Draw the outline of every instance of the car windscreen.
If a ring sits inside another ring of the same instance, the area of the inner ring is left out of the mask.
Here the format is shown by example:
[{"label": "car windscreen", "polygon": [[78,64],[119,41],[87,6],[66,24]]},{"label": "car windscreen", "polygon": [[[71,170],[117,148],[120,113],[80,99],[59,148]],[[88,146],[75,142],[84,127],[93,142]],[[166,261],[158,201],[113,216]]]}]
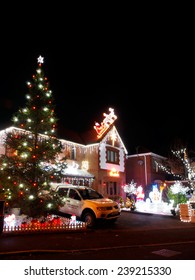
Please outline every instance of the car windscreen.
[{"label": "car windscreen", "polygon": [[84,189],[80,189],[78,190],[81,196],[84,200],[89,199],[99,199],[104,197],[99,193],[96,191],[92,189],[82,188]]}]

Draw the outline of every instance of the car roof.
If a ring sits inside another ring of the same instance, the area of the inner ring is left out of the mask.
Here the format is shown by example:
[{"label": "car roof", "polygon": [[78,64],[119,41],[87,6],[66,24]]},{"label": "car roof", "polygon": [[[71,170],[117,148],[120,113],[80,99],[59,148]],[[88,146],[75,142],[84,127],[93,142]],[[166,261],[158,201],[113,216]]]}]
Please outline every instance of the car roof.
[{"label": "car roof", "polygon": [[51,189],[54,190],[58,189],[59,188],[71,186],[71,184],[67,183],[52,183],[54,182],[50,183]]},{"label": "car roof", "polygon": [[50,185],[52,189],[52,190],[56,190],[56,191],[61,188],[68,188],[83,189],[92,189],[91,187],[78,185],[74,185],[67,183],[51,183]]}]

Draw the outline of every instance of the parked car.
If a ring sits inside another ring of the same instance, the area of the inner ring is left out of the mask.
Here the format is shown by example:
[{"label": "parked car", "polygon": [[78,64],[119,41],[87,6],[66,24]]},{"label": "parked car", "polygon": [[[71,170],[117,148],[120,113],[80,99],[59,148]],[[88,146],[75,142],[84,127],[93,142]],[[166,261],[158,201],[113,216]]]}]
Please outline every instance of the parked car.
[{"label": "parked car", "polygon": [[52,187],[62,199],[62,206],[59,207],[59,212],[64,213],[68,215],[76,215],[77,219],[82,221],[86,223],[88,227],[93,227],[99,219],[100,220],[115,222],[121,214],[120,208],[118,203],[108,198],[103,197],[103,195],[98,192],[94,189],[89,187],[83,186],[78,186],[67,184],[54,184]]}]

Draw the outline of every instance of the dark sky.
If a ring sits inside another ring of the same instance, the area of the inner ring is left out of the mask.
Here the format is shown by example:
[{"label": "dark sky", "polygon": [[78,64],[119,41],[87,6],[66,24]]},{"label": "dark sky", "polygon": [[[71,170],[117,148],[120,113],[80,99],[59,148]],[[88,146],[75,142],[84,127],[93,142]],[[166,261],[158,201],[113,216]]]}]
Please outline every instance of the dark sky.
[{"label": "dark sky", "polygon": [[[4,38],[11,38],[11,34],[7,37],[2,35],[1,43],[0,100],[0,128],[4,128],[10,121],[13,114],[21,107],[25,106],[27,89],[26,82],[31,79],[37,67],[37,57],[41,54],[44,58],[43,69],[50,83],[56,105],[56,113],[60,123],[65,127],[77,131],[84,131],[93,128],[94,122],[101,122],[103,113],[108,111],[109,107],[114,108],[117,119],[115,124],[127,149],[129,154],[136,153],[138,146],[159,154],[166,155],[170,150],[170,146],[179,141],[191,149],[195,149],[194,116],[194,105],[192,100],[194,92],[194,71],[190,61],[192,56],[189,39],[185,37],[185,44],[182,43],[181,37],[186,35],[177,32],[166,34],[161,29],[158,34],[154,31],[142,30],[142,32],[128,34],[112,27],[99,30],[97,26],[93,32],[78,27],[71,32],[64,27],[64,32],[44,32],[39,32],[20,33],[18,28],[16,40],[9,40]],[[12,34],[17,31],[12,28]]]}]

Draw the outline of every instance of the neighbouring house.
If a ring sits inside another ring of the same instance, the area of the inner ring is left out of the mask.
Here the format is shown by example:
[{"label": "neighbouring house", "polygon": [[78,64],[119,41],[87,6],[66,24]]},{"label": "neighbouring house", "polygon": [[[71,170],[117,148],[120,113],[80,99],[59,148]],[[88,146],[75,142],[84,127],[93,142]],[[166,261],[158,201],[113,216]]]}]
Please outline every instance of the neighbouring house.
[{"label": "neighbouring house", "polygon": [[149,189],[152,185],[156,185],[159,187],[164,183],[167,177],[167,173],[162,169],[158,167],[161,166],[166,166],[167,164],[167,158],[151,152],[146,152],[148,153],[142,153],[130,155],[127,156],[126,163],[126,179],[128,184],[132,181],[136,182],[137,186],[142,186],[145,193],[147,190],[148,187]]}]

